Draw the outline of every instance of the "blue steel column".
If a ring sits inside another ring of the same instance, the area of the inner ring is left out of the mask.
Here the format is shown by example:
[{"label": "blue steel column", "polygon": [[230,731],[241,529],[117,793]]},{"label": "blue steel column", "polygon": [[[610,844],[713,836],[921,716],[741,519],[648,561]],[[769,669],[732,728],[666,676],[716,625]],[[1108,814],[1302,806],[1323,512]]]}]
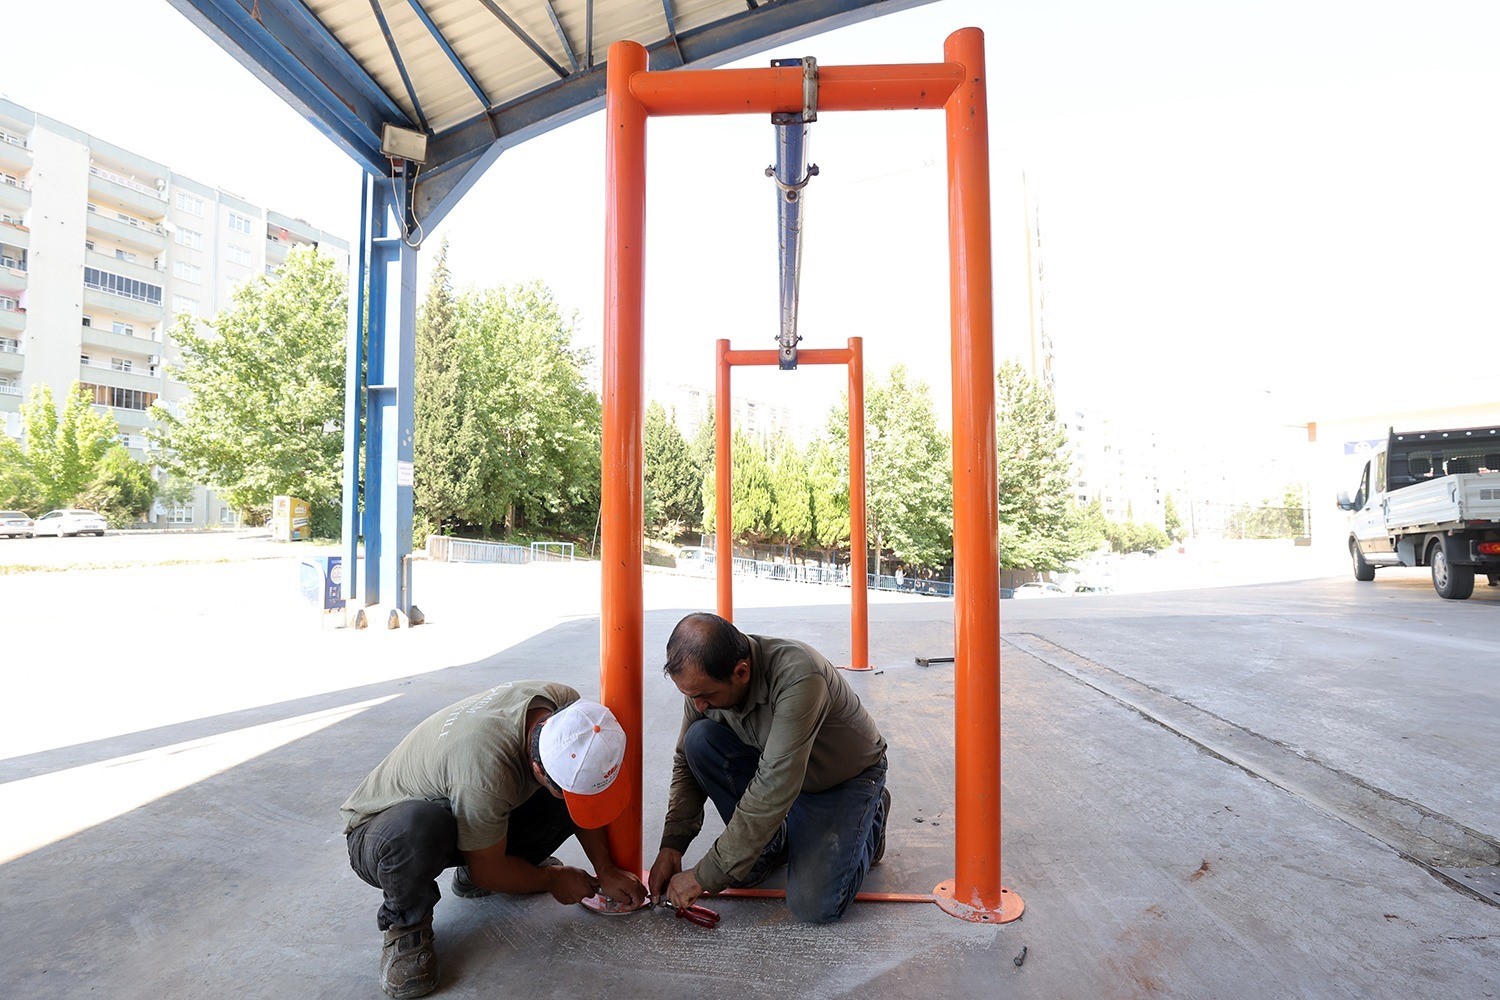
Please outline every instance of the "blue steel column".
[{"label": "blue steel column", "polygon": [[375,180],[365,175],[359,241],[352,261],[349,295],[344,427],[342,533],[343,551],[342,595],[348,607],[361,592],[358,582],[359,543],[362,532],[360,512],[360,462],[363,440],[361,421],[363,415],[365,339],[364,322],[371,229],[372,189]]},{"label": "blue steel column", "polygon": [[402,567],[411,550],[413,515],[412,472],[413,467],[416,276],[416,251],[403,239],[402,208],[385,177],[370,180],[370,236],[369,240],[367,398],[366,402],[365,605],[380,603],[409,614],[411,596],[406,590]]}]

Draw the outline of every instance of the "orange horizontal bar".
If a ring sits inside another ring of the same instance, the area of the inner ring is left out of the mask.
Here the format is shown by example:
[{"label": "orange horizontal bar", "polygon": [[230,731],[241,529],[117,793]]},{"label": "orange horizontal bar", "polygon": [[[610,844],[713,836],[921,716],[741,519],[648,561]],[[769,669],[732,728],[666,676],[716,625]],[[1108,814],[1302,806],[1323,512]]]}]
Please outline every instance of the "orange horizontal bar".
[{"label": "orange horizontal bar", "polygon": [[[725,353],[725,363],[731,366],[773,366],[779,364],[779,352],[775,350],[730,350]],[[851,359],[851,352],[848,348],[834,349],[800,349],[797,356],[798,364],[817,365],[847,365]]]},{"label": "orange horizontal bar", "polygon": [[[936,898],[930,893],[902,893],[868,892],[863,891],[856,894],[855,901],[874,902],[913,902],[934,903]],[[785,897],[785,889],[739,888],[728,888],[715,893],[713,898],[735,898],[780,899]]]},{"label": "orange horizontal bar", "polygon": [[[630,76],[630,92],[651,116],[794,112],[803,111],[803,73],[800,66],[755,69],[636,72]],[[817,111],[941,109],[964,77],[964,68],[959,64],[936,63],[857,66],[830,66],[818,68]]]}]

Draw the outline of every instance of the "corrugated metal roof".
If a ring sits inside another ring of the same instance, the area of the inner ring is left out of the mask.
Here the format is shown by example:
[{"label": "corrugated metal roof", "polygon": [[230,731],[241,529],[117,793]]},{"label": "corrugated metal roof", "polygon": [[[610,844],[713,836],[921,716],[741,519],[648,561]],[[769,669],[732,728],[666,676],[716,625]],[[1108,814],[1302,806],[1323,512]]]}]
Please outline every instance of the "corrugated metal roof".
[{"label": "corrugated metal roof", "polygon": [[[565,73],[600,62],[611,43],[625,38],[649,45],[670,38],[666,13],[669,8],[676,32],[688,31],[748,10],[744,0],[624,0],[550,0],[567,45],[549,16],[547,0],[422,0],[421,6],[486,96],[488,107],[481,103],[408,0],[305,0],[305,5],[413,121],[425,120],[429,131],[440,132],[557,82],[564,77],[495,13],[500,11]],[[413,103],[376,13],[377,5],[386,20],[397,55],[404,66],[417,102]],[[589,9],[592,8],[592,54],[588,51]]]}]

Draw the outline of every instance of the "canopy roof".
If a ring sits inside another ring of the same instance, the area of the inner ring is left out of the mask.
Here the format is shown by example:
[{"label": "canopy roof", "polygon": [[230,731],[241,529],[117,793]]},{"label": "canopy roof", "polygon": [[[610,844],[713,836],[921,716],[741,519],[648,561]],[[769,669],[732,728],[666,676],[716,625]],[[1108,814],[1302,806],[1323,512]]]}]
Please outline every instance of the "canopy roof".
[{"label": "canopy roof", "polygon": [[381,129],[387,122],[429,135],[421,215],[442,214],[501,150],[603,107],[605,54],[613,41],[631,39],[648,47],[652,70],[720,65],[743,55],[932,0],[167,0],[373,174],[388,175],[391,164],[381,152]]}]

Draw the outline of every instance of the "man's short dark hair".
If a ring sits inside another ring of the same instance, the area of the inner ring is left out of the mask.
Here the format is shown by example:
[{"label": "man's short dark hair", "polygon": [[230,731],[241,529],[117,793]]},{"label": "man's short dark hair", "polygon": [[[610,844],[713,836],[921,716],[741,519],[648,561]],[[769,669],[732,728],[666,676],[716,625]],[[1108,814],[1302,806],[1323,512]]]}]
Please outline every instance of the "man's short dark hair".
[{"label": "man's short dark hair", "polygon": [[707,676],[715,681],[724,682],[729,680],[735,664],[751,656],[750,640],[727,620],[715,614],[701,612],[687,615],[675,627],[667,643],[667,661],[662,671],[669,677],[677,677],[691,665],[695,665]]}]

